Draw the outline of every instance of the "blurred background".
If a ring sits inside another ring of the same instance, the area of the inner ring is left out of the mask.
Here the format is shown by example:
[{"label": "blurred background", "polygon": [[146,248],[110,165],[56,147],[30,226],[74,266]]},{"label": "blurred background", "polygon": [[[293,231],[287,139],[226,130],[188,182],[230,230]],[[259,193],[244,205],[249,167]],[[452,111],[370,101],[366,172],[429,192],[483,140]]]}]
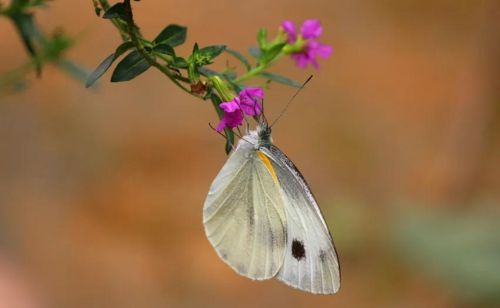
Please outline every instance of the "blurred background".
[{"label": "blurred background", "polygon": [[[311,72],[315,76],[275,127],[274,141],[297,164],[313,189],[334,236],[342,267],[342,288],[336,296],[315,296],[294,290],[276,281],[254,282],[236,274],[220,260],[205,237],[202,222],[202,207],[209,185],[225,161],[224,142],[206,124],[218,122],[210,104],[187,95],[154,69],[127,83],[109,83],[110,71],[91,90],[59,69],[47,65],[40,80],[31,73],[25,90],[0,93],[0,307],[407,307],[491,307],[500,305],[500,84],[499,1],[405,0],[367,1],[190,1],[134,1],[136,20],[145,35],[152,38],[169,22],[188,26],[188,41],[182,49],[187,55],[195,41],[201,45],[224,44],[243,52],[255,43],[257,28],[267,27],[272,35],[286,18],[299,23],[308,18],[320,18],[324,28],[322,42],[334,46],[333,56],[321,62],[320,71],[300,70],[287,58],[271,70],[304,81]],[[91,1],[53,1],[47,9],[36,10],[39,24],[48,32],[60,27],[79,41],[65,56],[92,70],[120,43],[120,36],[108,21],[95,17]],[[0,76],[22,65],[29,59],[12,24],[4,18],[0,20]],[[267,118],[274,119],[295,90],[273,83],[266,93]],[[238,63],[225,55],[218,59],[221,65]]]}]

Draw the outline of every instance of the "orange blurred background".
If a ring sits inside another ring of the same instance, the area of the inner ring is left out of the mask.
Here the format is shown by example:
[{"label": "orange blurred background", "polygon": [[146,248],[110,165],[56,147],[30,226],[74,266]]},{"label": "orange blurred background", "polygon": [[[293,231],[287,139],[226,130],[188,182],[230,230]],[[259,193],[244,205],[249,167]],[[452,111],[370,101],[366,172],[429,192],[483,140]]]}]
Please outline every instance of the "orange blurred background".
[{"label": "orange blurred background", "polygon": [[[339,294],[332,296],[315,296],[294,290],[276,281],[254,282],[236,274],[219,259],[203,233],[202,208],[209,185],[226,159],[223,140],[206,125],[218,122],[210,104],[188,96],[153,68],[130,83],[109,83],[109,72],[90,90],[55,67],[47,66],[39,80],[31,76],[26,91],[0,96],[0,307],[415,307],[500,306],[500,188],[499,87],[500,73],[500,6],[497,1],[405,0],[367,1],[148,1],[134,2],[136,20],[146,37],[152,38],[169,22],[188,26],[188,39],[180,54],[187,55],[195,41],[201,45],[224,44],[243,52],[255,43],[256,30],[265,26],[273,35],[283,20],[321,19],[324,29],[321,41],[334,46],[334,54],[317,71],[297,69],[289,58],[279,62],[271,71],[304,81],[311,72],[315,76],[274,129],[274,141],[298,165],[314,191],[333,234],[340,257],[343,281]],[[96,17],[90,1],[54,1],[36,14],[39,24],[49,32],[58,27],[80,39],[66,56],[92,69],[118,46],[121,38],[108,21]],[[13,26],[4,18],[0,20],[0,76],[26,62],[27,56]],[[267,118],[274,119],[295,90],[273,83],[266,93]],[[224,54],[218,60],[219,65],[239,63]]]}]

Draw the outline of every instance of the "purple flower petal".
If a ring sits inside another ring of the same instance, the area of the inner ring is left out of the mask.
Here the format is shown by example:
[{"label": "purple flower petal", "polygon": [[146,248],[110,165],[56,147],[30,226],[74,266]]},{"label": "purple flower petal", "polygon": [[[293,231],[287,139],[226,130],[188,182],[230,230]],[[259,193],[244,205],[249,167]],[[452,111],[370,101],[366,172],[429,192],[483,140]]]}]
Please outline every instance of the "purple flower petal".
[{"label": "purple flower petal", "polygon": [[291,55],[292,59],[296,62],[296,65],[300,68],[306,68],[306,67],[309,62],[309,58],[307,54],[305,53],[296,53]]},{"label": "purple flower petal", "polygon": [[238,98],[237,97],[232,100],[233,101],[225,102],[224,102],[219,105],[221,109],[222,109],[226,112],[233,112],[239,109],[240,109],[239,103],[240,103]]},{"label": "purple flower petal", "polygon": [[220,121],[216,128],[216,131],[219,132],[223,131],[226,126],[226,120],[224,116]]},{"label": "purple flower petal", "polygon": [[241,96],[246,96],[259,98],[263,98],[264,96],[264,92],[262,88],[258,87],[245,87],[239,94],[241,100]]},{"label": "purple flower petal", "polygon": [[221,120],[215,129],[219,132],[225,129],[225,127],[232,128],[236,127],[242,124],[244,116],[242,111],[240,107],[240,99],[237,97],[232,100],[228,102],[224,102],[219,105],[222,110],[224,110],[224,114]]},{"label": "purple flower petal", "polygon": [[244,89],[239,93],[240,103],[240,107],[244,113],[250,116],[254,116],[260,114],[262,110],[261,104],[264,96],[264,92],[263,89],[256,87],[249,87]]},{"label": "purple flower petal", "polygon": [[311,19],[304,21],[304,22],[301,28],[301,34],[304,39],[313,39],[317,38],[321,35],[322,31],[322,28],[319,20],[315,19]]},{"label": "purple flower petal", "polygon": [[295,24],[291,21],[287,21],[289,20],[282,22],[282,27],[285,32],[287,33],[288,37],[288,41],[289,43],[293,43],[296,41],[297,37],[296,29],[295,28]]},{"label": "purple flower petal", "polygon": [[243,122],[244,116],[242,111],[240,110],[236,110],[235,112],[225,113],[224,118],[225,118],[226,126],[230,128],[234,128],[242,124]]},{"label": "purple flower petal", "polygon": [[216,128],[217,131],[220,132],[226,128],[234,128],[242,124],[243,122],[244,117],[243,112],[239,109],[238,109],[233,112],[225,112],[223,117],[219,123]]},{"label": "purple flower petal", "polygon": [[308,44],[308,51],[312,56],[313,57],[319,56],[323,58],[326,58],[330,56],[333,50],[331,46],[327,45],[324,45],[316,41],[310,41]]},{"label": "purple flower petal", "polygon": [[329,57],[332,52],[332,46],[324,45],[314,40],[309,40],[302,51],[291,55],[292,59],[296,61],[297,66],[300,68],[305,68],[310,63],[314,68],[318,69],[319,65],[317,61],[317,57],[325,58]]},{"label": "purple flower petal", "polygon": [[261,104],[259,102],[251,100],[242,100],[241,106],[241,110],[246,114],[250,116],[254,116],[260,114],[262,110]]}]

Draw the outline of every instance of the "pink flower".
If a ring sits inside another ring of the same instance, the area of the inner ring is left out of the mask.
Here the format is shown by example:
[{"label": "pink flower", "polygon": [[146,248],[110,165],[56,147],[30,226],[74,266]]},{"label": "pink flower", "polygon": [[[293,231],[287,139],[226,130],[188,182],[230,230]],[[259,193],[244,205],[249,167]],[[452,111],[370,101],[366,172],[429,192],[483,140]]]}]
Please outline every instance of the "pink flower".
[{"label": "pink flower", "polygon": [[223,116],[216,129],[219,133],[226,128],[233,128],[237,127],[243,123],[244,115],[253,116],[260,114],[262,111],[262,102],[264,95],[262,88],[252,87],[248,87],[239,92],[239,96],[228,102],[224,102],[219,105],[224,112]]},{"label": "pink flower", "polygon": [[295,25],[290,21],[283,22],[282,26],[283,30],[287,35],[288,44],[292,45],[297,42],[299,35],[305,41],[300,51],[296,51],[292,52],[291,56],[296,62],[297,66],[304,68],[309,64],[316,68],[320,68],[317,62],[317,57],[325,58],[329,57],[332,52],[332,47],[318,42],[317,39],[322,33],[322,28],[319,20],[310,19],[303,22],[301,29],[300,34],[296,33]]},{"label": "pink flower", "polygon": [[297,66],[301,68],[305,68],[309,64],[310,64],[317,69],[320,67],[316,59],[318,56],[322,58],[328,58],[332,51],[332,47],[327,45],[320,44],[319,42],[310,40],[312,41],[308,41],[301,52],[294,53],[290,56],[296,61]]},{"label": "pink flower", "polygon": [[224,115],[216,128],[217,131],[220,132],[226,127],[230,128],[234,128],[242,124],[244,117],[243,113],[240,107],[240,101],[238,97],[235,97],[232,101],[224,102],[219,105],[224,112]]},{"label": "pink flower", "polygon": [[287,32],[288,39],[288,43],[295,43],[297,37],[295,25],[292,21],[285,21],[282,23],[282,27],[285,32],[286,34]]},{"label": "pink flower", "polygon": [[262,110],[262,106],[261,106],[264,94],[263,88],[253,87],[249,87],[240,91],[239,95],[240,103],[240,107],[244,113],[250,116],[254,116],[260,114]]}]

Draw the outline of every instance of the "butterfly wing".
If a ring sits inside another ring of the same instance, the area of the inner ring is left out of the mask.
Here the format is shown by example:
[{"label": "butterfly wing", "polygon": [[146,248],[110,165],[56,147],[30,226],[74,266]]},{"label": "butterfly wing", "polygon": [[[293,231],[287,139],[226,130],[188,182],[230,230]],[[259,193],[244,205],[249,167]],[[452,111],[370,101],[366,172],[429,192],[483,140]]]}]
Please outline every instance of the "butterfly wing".
[{"label": "butterfly wing", "polygon": [[301,174],[291,161],[275,145],[260,150],[269,157],[280,182],[283,193],[287,223],[287,246],[283,265],[277,276],[278,279],[293,287],[309,292],[321,294],[334,294],[340,289],[340,269],[337,255],[332,238],[318,206],[307,184]]},{"label": "butterfly wing", "polygon": [[220,257],[232,268],[240,274],[249,278],[259,280],[268,279],[275,276],[283,263],[286,241],[286,229],[284,203],[276,176],[269,170],[270,164],[265,155],[259,155],[252,145],[241,142],[232,154],[213,182],[204,205],[203,217],[206,235]]}]

